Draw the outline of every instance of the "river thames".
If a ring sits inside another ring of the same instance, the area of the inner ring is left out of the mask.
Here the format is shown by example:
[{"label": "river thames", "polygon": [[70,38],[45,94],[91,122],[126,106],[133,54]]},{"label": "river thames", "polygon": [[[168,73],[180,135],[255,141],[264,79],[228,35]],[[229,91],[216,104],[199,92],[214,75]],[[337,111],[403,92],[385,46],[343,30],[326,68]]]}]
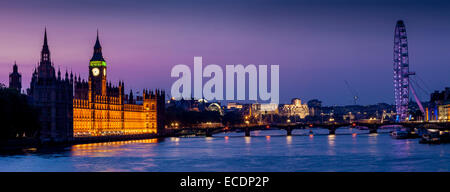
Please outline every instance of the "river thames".
[{"label": "river thames", "polygon": [[293,130],[293,136],[285,136],[286,132],[282,130],[275,130],[253,131],[251,137],[243,137],[244,133],[224,133],[215,135],[211,137],[175,137],[169,138],[76,145],[72,146],[37,150],[32,148],[21,154],[0,154],[0,171],[62,171],[66,172],[79,171],[174,171],[178,172],[197,171],[216,171],[233,172],[237,171],[254,172],[266,171],[270,172],[289,171],[287,172],[320,171],[378,171],[382,172],[397,171],[403,172],[416,171],[450,171],[450,144],[432,145],[418,143],[418,139],[395,140],[391,138],[387,130],[379,130],[379,134],[369,134],[367,130],[347,129],[338,129],[335,135],[327,135],[328,130],[317,128],[311,136],[307,130]]}]

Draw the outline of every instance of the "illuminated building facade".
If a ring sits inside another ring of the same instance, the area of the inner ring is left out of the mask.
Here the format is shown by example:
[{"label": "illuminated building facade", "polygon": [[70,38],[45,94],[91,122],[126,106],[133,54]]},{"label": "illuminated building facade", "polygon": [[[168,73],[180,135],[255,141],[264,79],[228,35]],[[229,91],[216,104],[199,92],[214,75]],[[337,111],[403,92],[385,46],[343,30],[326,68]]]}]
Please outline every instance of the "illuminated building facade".
[{"label": "illuminated building facade", "polygon": [[429,107],[426,108],[425,115],[425,120],[428,121],[441,121],[446,122],[450,121],[450,88],[446,86],[445,90],[441,91],[442,92],[436,91],[431,94],[430,103]]},{"label": "illuminated building facade", "polygon": [[159,133],[164,128],[163,121],[164,104],[165,95],[164,91],[156,90],[155,92],[143,90],[142,95],[134,98],[132,94],[128,95],[124,95],[124,82],[120,81],[118,85],[114,86],[109,82],[107,82],[107,65],[102,53],[102,49],[97,33],[97,39],[94,48],[94,52],[89,64],[89,77],[88,81],[82,80],[79,76],[75,77],[74,84],[73,113],[73,132],[75,137],[86,136],[120,135],[135,134],[142,134]]},{"label": "illuminated building facade", "polygon": [[449,122],[450,120],[450,104],[445,104],[447,105],[442,105],[438,107],[438,115],[439,113],[438,120],[440,121]]},{"label": "illuminated building facade", "polygon": [[232,103],[228,103],[227,105],[227,109],[230,110],[235,109],[239,110],[243,108],[243,105],[242,104],[234,103],[230,102]]},{"label": "illuminated building facade", "polygon": [[307,104],[302,104],[301,99],[295,98],[293,98],[291,104],[289,104],[283,105],[281,108],[281,113],[282,115],[290,117],[291,116],[297,116],[302,119],[309,115],[309,109]]},{"label": "illuminated building facade", "polygon": [[257,103],[253,103],[255,104],[251,104],[251,107],[249,113],[250,117],[252,115],[275,115],[279,113],[278,106],[278,104],[272,103],[263,103],[265,104]]}]

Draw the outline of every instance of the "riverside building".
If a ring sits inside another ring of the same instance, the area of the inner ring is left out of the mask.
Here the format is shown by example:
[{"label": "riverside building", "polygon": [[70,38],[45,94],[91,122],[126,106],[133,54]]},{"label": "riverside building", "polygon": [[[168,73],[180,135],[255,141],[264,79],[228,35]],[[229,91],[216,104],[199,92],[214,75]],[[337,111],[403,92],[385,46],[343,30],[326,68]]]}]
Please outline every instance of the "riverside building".
[{"label": "riverside building", "polygon": [[50,59],[50,53],[47,42],[47,34],[45,31],[44,40],[44,45],[41,54],[41,61],[37,70],[35,69],[28,94],[32,97],[33,104],[41,110],[40,119],[42,126],[41,139],[55,141],[64,141],[71,140],[75,137],[119,135],[150,134],[154,134],[162,132],[165,125],[163,121],[165,104],[165,92],[160,90],[151,91],[144,89],[141,96],[134,97],[131,91],[130,95],[124,94],[125,84],[122,80],[116,86],[107,81],[107,64],[103,56],[98,34],[94,48],[94,52],[89,64],[89,77],[87,81],[66,72],[65,78],[61,78],[61,74],[58,70],[58,75],[55,75],[55,70]]}]

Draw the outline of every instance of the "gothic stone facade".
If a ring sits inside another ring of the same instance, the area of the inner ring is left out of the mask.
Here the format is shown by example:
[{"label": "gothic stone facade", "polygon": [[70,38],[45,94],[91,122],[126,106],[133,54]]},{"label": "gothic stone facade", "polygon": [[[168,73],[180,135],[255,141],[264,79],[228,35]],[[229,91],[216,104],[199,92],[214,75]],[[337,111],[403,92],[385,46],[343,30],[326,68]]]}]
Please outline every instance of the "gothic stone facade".
[{"label": "gothic stone facade", "polygon": [[163,122],[165,103],[165,95],[164,91],[156,90],[155,92],[144,90],[142,95],[135,98],[131,95],[124,95],[124,82],[120,81],[118,86],[114,86],[107,82],[106,75],[107,69],[106,62],[102,55],[102,50],[97,34],[97,39],[94,49],[94,53],[89,65],[89,77],[88,81],[82,80],[79,76],[74,78],[71,72],[70,77],[66,71],[65,78],[61,78],[61,72],[56,77],[54,68],[50,58],[50,53],[47,43],[47,35],[45,31],[44,40],[44,45],[41,54],[41,60],[37,69],[33,74],[32,80],[28,92],[34,105],[40,109],[40,119],[42,126],[40,137],[42,141],[71,141],[73,137],[117,135],[159,133],[164,130],[164,120]]},{"label": "gothic stone facade", "polygon": [[143,95],[135,98],[131,95],[125,95],[124,90],[125,84],[121,81],[118,86],[114,86],[109,82],[107,84],[107,66],[102,54],[102,49],[97,35],[97,39],[94,48],[94,53],[89,64],[89,77],[88,81],[83,80],[79,77],[75,79],[75,95],[73,100],[74,126],[74,137],[91,136],[118,135],[160,133],[163,128],[163,117],[165,93],[158,90],[151,92],[147,90],[143,90]]},{"label": "gothic stone facade", "polygon": [[73,140],[73,110],[72,106],[73,92],[73,75],[69,78],[68,73],[65,74],[65,79],[60,78],[62,73],[58,72],[58,76],[55,75],[55,70],[51,62],[49,49],[47,43],[47,35],[45,31],[44,40],[44,44],[41,53],[41,59],[38,67],[33,73],[29,91],[28,93],[31,98],[31,103],[39,109],[39,116],[41,124],[41,130],[39,134],[40,139],[45,142],[50,141],[61,142]]}]

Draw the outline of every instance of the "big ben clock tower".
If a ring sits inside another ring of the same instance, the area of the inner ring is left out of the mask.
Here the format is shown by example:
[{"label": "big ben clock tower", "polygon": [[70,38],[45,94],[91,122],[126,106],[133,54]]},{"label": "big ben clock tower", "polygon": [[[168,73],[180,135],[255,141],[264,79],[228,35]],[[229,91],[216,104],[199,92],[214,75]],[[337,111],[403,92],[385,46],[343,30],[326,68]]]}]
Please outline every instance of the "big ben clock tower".
[{"label": "big ben clock tower", "polygon": [[92,95],[102,95],[106,96],[107,92],[106,81],[106,72],[107,70],[106,63],[102,55],[102,48],[99,41],[98,30],[97,32],[97,37],[96,42],[94,48],[94,52],[89,65],[89,84],[90,84],[89,88],[89,92],[94,94]]}]

